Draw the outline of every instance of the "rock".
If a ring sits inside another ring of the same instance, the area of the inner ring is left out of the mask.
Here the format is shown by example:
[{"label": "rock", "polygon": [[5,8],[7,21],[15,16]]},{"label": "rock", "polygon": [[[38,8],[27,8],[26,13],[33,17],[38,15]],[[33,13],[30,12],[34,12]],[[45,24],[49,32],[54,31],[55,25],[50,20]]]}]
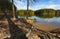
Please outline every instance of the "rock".
[{"label": "rock", "polygon": [[33,32],[29,31],[26,35],[27,38],[30,39],[40,39],[37,34],[36,34]]},{"label": "rock", "polygon": [[28,23],[32,25],[33,25],[34,21],[33,19],[28,19],[27,22]]}]

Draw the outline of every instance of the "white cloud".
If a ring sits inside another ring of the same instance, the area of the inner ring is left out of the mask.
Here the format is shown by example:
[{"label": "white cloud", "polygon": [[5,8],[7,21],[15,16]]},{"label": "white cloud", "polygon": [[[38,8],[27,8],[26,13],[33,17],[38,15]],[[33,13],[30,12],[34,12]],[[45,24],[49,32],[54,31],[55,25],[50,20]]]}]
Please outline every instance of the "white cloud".
[{"label": "white cloud", "polygon": [[[50,1],[48,2],[50,3],[45,4],[47,3],[41,3],[43,4],[37,3],[33,4],[33,6],[30,5],[29,9],[35,10],[45,8],[51,8],[56,9],[60,9],[60,4],[54,4],[53,2],[54,0]],[[18,10],[21,9],[26,9],[26,2],[19,1],[21,2],[17,1],[16,0],[16,4],[14,5],[16,5]]]},{"label": "white cloud", "polygon": [[15,4],[18,10],[21,9],[26,9],[26,2],[18,1],[14,1],[17,3]]},{"label": "white cloud", "polygon": [[58,4],[43,4],[39,5],[35,5],[32,7],[30,8],[34,10],[45,8],[49,8],[56,9],[60,9],[60,5]]}]

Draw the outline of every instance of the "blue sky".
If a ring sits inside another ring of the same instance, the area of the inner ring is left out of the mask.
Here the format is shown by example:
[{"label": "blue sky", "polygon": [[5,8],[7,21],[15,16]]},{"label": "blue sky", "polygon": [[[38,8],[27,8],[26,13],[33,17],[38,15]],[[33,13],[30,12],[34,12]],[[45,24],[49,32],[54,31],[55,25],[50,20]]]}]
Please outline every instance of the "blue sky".
[{"label": "blue sky", "polygon": [[[30,0],[30,4],[29,9],[36,10],[46,8],[51,8],[56,9],[60,9],[60,0],[37,0],[34,2],[31,0]],[[14,0],[16,6],[18,10],[22,9],[26,9],[26,3],[27,5],[26,0],[20,0],[22,1],[16,0]]]}]

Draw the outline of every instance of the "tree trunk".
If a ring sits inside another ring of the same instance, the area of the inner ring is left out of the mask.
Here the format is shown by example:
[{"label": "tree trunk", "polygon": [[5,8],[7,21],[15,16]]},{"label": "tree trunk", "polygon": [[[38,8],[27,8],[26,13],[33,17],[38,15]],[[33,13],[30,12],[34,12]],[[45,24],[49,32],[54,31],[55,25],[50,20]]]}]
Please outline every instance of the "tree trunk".
[{"label": "tree trunk", "polygon": [[29,12],[29,0],[27,0],[27,12],[26,16],[28,17],[25,18],[29,19],[28,18],[29,13],[28,15]]},{"label": "tree trunk", "polygon": [[16,19],[15,16],[14,4],[14,1],[12,0],[12,7],[13,19],[15,20]]}]

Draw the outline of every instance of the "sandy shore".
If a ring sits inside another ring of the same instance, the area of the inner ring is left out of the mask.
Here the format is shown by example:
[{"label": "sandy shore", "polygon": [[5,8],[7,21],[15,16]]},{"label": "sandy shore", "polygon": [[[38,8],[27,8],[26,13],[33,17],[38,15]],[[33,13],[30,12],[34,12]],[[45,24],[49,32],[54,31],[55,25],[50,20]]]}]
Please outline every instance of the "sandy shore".
[{"label": "sandy shore", "polygon": [[49,31],[54,29],[59,28],[58,25],[56,25],[48,23],[42,23],[39,22],[35,23],[32,25],[38,29],[44,30],[45,31]]}]

